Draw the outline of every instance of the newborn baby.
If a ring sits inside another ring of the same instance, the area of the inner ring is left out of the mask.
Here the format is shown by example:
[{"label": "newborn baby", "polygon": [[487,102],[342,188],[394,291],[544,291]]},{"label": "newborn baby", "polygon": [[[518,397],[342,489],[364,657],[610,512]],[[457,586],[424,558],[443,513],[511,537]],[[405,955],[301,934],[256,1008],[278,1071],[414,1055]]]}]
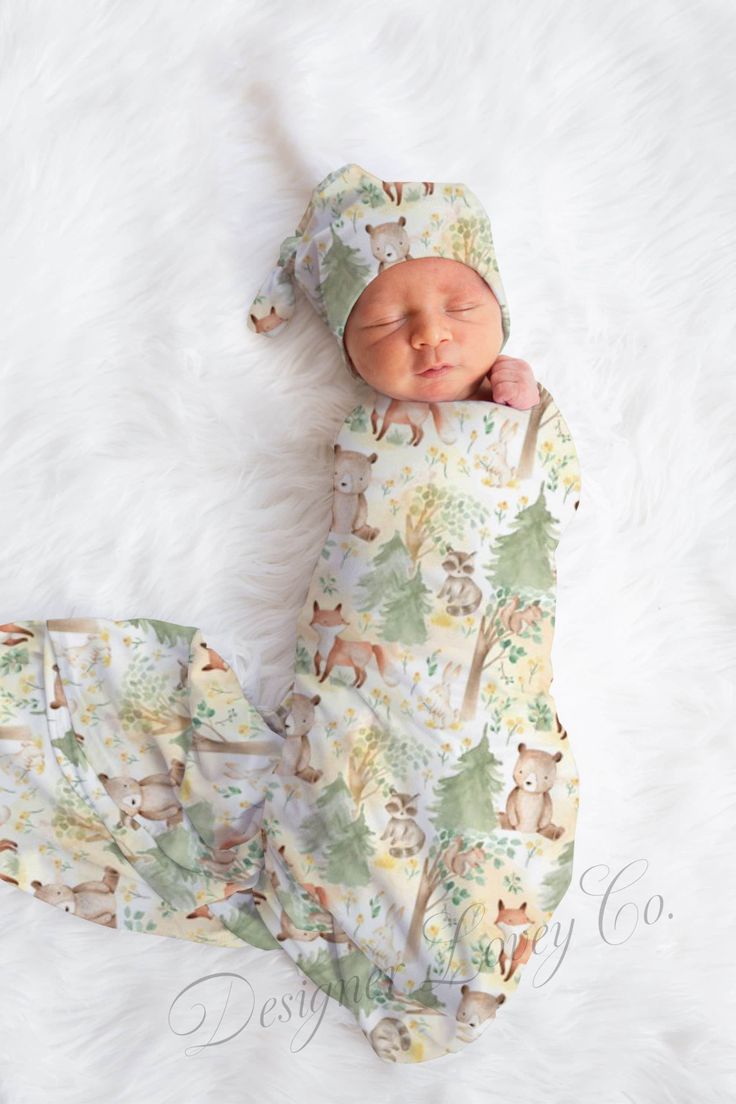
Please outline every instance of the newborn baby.
[{"label": "newborn baby", "polygon": [[529,365],[522,360],[499,354],[504,340],[500,305],[490,288],[475,270],[460,261],[447,258],[423,258],[388,267],[364,289],[352,310],[345,328],[344,341],[350,365],[376,391],[402,401],[441,402],[463,399],[487,400],[524,410],[539,403],[539,392]]},{"label": "newborn baby", "polygon": [[509,334],[509,314],[486,213],[470,190],[458,183],[384,181],[349,163],[322,180],[248,312],[251,330],[273,337],[294,312],[297,284],[336,338],[342,359],[367,394],[346,416],[335,437],[331,519],[297,624],[293,686],[268,723],[247,697],[232,668],[197,628],[149,619],[12,620],[0,625],[2,717],[0,721],[0,879],[72,916],[106,926],[225,945],[281,949],[321,989],[349,1009],[380,1060],[422,1063],[461,1049],[483,1033],[515,990],[532,954],[547,956],[546,927],[571,880],[578,797],[577,768],[550,691],[556,574],[553,552],[579,501],[580,471],[572,435],[552,397],[525,362],[500,354]]},{"label": "newborn baby", "polygon": [[271,720],[286,744],[265,797],[261,827],[265,861],[254,897],[263,922],[300,969],[350,1009],[379,1057],[387,1061],[425,1061],[462,1048],[483,1032],[518,983],[524,965],[570,881],[577,802],[577,768],[550,693],[555,571],[553,551],[578,502],[579,470],[572,437],[548,390],[537,385],[526,362],[499,354],[509,334],[509,315],[485,212],[465,185],[382,181],[349,164],[323,180],[250,310],[250,327],[269,336],[293,314],[295,279],[335,335],[347,368],[373,391],[346,416],[335,442],[332,520],[297,625],[294,687]]}]

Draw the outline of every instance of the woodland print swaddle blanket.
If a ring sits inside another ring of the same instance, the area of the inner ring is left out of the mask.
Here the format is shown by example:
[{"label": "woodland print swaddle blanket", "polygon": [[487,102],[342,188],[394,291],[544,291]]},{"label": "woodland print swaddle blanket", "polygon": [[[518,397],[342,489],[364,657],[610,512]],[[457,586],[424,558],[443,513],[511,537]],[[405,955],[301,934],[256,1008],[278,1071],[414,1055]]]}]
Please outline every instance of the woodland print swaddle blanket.
[{"label": "woodland print swaddle blanket", "polygon": [[472,399],[438,404],[395,401],[377,393],[349,413],[336,438],[332,520],[297,626],[294,687],[269,722],[247,701],[232,670],[194,628],[150,621],[13,622],[0,628],[0,879],[93,922],[232,946],[243,942],[286,951],[302,972],[351,1010],[378,1056],[386,1061],[423,1062],[460,1049],[481,1035],[512,992],[571,879],[578,796],[577,765],[550,692],[555,603],[555,548],[578,503],[581,471],[570,431],[550,394],[540,385],[541,403],[526,412]]}]

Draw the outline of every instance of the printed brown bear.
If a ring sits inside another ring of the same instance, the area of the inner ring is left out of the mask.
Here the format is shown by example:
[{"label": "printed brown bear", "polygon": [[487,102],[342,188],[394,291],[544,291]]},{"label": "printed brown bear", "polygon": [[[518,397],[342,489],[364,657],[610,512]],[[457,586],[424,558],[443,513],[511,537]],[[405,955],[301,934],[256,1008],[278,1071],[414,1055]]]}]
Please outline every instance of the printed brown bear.
[{"label": "printed brown bear", "polygon": [[556,764],[562,759],[562,752],[558,751],[553,755],[540,749],[527,749],[525,742],[520,742],[517,749],[519,753],[513,774],[516,785],[508,794],[505,812],[498,812],[498,821],[501,828],[524,832],[536,832],[552,840],[560,839],[565,829],[552,823],[553,805],[549,792],[556,781]]},{"label": "printed brown bear", "polygon": [[370,482],[372,471],[371,466],[378,458],[376,451],[367,456],[359,451],[346,450],[337,443],[334,447],[334,476],[333,481],[332,532],[355,535],[366,541],[376,540],[380,529],[367,525],[367,505],[364,493]]},{"label": "printed brown bear", "polygon": [[115,893],[119,880],[119,873],[115,868],[107,866],[104,871],[103,880],[94,880],[80,883],[72,888],[64,883],[43,883],[37,880],[31,882],[35,897],[80,918],[113,928],[117,928]]},{"label": "printed brown bear", "polygon": [[484,1022],[495,1017],[497,1009],[505,1000],[505,995],[502,993],[496,996],[480,991],[471,990],[467,984],[463,984],[461,988],[462,999],[456,1013],[456,1021],[472,1028],[477,1028]]},{"label": "printed brown bear", "polygon": [[372,255],[379,261],[378,272],[382,273],[386,268],[403,261],[413,259],[410,253],[410,240],[406,229],[406,218],[402,214],[397,221],[390,221],[374,226],[366,223],[365,230],[370,235]]},{"label": "printed brown bear", "polygon": [[169,771],[150,775],[138,780],[130,776],[124,775],[111,778],[103,772],[97,776],[121,812],[119,827],[131,827],[135,829],[140,827],[135,815],[154,821],[165,821],[168,829],[183,822],[183,811],[173,788],[181,786],[185,771],[185,764],[179,760],[173,760]]}]

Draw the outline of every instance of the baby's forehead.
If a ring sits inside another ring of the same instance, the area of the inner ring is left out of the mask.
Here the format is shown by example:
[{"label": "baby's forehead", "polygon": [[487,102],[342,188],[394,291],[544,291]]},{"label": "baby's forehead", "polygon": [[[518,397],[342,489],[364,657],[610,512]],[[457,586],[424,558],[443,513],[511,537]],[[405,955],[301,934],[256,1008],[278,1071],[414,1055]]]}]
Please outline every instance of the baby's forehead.
[{"label": "baby's forehead", "polygon": [[[385,279],[385,273],[380,274],[363,292],[360,298],[377,303],[395,298],[403,294],[407,289],[428,288],[441,292],[453,293],[459,291],[475,290],[482,293],[483,289],[490,291],[485,282],[474,269],[462,262],[455,262],[442,258],[433,258],[431,264],[425,264],[422,260],[417,263],[400,262],[401,271]],[[394,275],[401,277],[395,280]]]}]

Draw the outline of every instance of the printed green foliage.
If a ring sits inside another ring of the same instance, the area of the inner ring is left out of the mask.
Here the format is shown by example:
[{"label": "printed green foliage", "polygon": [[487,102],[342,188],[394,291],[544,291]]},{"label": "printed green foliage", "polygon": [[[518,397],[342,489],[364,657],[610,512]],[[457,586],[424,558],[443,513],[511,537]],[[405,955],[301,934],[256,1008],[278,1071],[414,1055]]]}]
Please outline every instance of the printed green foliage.
[{"label": "printed green foliage", "polygon": [[391,642],[400,642],[406,644],[425,643],[429,637],[424,618],[434,609],[429,597],[432,591],[423,583],[421,566],[418,566],[414,574],[399,585],[398,577],[394,574],[391,580],[394,586],[387,586],[385,598],[380,613],[382,620],[379,632],[382,639]]},{"label": "printed green foliage", "polygon": [[134,729],[144,734],[158,738],[167,733],[178,733],[189,719],[185,703],[175,692],[175,684],[168,670],[158,671],[149,654],[145,650],[131,654],[121,680],[121,696],[118,704],[123,730]]},{"label": "printed green foliage", "polygon": [[143,852],[139,852],[130,860],[142,878],[146,882],[174,909],[184,909],[191,911],[197,906],[192,886],[198,887],[202,881],[202,870],[194,871],[180,865],[167,856],[164,851],[155,846]]},{"label": "printed green foliage", "polygon": [[372,208],[385,206],[386,196],[383,190],[379,188],[374,182],[362,175],[360,183],[355,190],[360,198],[360,202]]},{"label": "printed green foliage", "polygon": [[156,924],[153,920],[149,920],[146,924],[142,923],[146,913],[141,910],[133,910],[129,905],[125,905],[123,912],[123,928],[129,930],[139,932],[153,932],[156,928]]},{"label": "printed green foliage", "polygon": [[360,433],[367,433],[369,425],[367,411],[364,405],[358,405],[348,414],[345,420],[353,432]]},{"label": "printed green foliage", "polygon": [[298,967],[321,989],[355,1014],[359,1009],[368,1015],[380,1002],[376,997],[381,988],[380,981],[381,975],[371,960],[359,951],[349,951],[335,958],[330,948],[321,948],[315,956],[299,955],[296,960]]},{"label": "printed green foliage", "polygon": [[354,302],[362,291],[370,276],[370,268],[362,261],[360,252],[342,241],[331,226],[332,243],[324,259],[324,268],[327,274],[317,289],[326,313],[326,319],[329,326],[334,329],[347,315]]},{"label": "printed green foliage", "polygon": [[490,228],[487,222],[476,215],[458,217],[452,225],[452,246],[453,258],[480,270],[487,270],[491,268],[498,272],[498,268],[495,256]]},{"label": "printed green foliage", "polygon": [[465,493],[450,489],[452,484],[422,483],[411,492],[411,498],[405,510],[405,543],[411,558],[415,561],[437,548],[444,552],[450,544],[462,543],[468,531],[478,528],[488,520],[489,514],[481,500]]},{"label": "printed green foliage", "polygon": [[555,910],[569,888],[572,877],[574,849],[574,840],[570,840],[562,849],[557,860],[557,869],[553,868],[545,875],[542,884],[544,895],[540,897],[540,907],[548,911]]},{"label": "printed green foliage", "polygon": [[315,803],[315,811],[300,824],[300,850],[304,853],[313,853],[321,851],[334,830],[340,833],[353,820],[354,808],[350,792],[341,772],[333,782],[326,786]]},{"label": "printed green foliage", "polygon": [[255,947],[266,950],[277,949],[283,953],[283,949],[280,942],[273,936],[259,915],[257,911],[252,912],[245,906],[221,913],[219,918],[223,925],[234,935]]},{"label": "printed green foliage", "polygon": [[486,732],[477,745],[460,755],[455,773],[441,779],[436,787],[437,801],[429,811],[438,830],[445,829],[450,833],[473,830],[483,833],[491,832],[496,825],[497,820],[492,797],[502,789],[503,783],[499,770],[502,764],[490,751]]},{"label": "printed green foliage", "polygon": [[298,637],[295,652],[295,672],[300,673],[310,673],[314,671],[314,661],[302,637]]},{"label": "printed green foliage", "polygon": [[152,628],[160,644],[173,647],[180,640],[190,642],[197,631],[196,627],[185,626],[160,620],[143,618],[128,618],[125,623],[145,631],[148,627]]},{"label": "printed green foliage", "polygon": [[30,660],[28,649],[25,645],[11,647],[6,651],[0,652],[0,677],[5,677],[11,674],[18,674],[29,664]]},{"label": "printed green foliage", "polygon": [[366,823],[362,808],[358,818],[346,825],[342,832],[326,849],[327,864],[325,876],[327,881],[348,886],[367,885],[371,877],[371,873],[367,860],[375,853],[376,849],[370,840],[374,834]]},{"label": "printed green foliage", "polygon": [[301,823],[299,831],[301,852],[319,856],[322,861],[321,876],[328,882],[341,882],[346,885],[363,885],[367,883],[370,872],[366,861],[375,851],[370,839],[373,834],[365,821],[362,809],[356,819],[353,800],[341,773],[321,794],[315,805],[315,811]]},{"label": "printed green foliage", "polygon": [[379,638],[389,642],[397,641],[406,644],[424,643],[429,638],[424,618],[433,608],[429,599],[430,591],[423,582],[420,568],[414,568],[405,546],[399,534],[395,533],[391,539],[383,544],[380,551],[372,560],[372,569],[361,576],[355,588],[359,593],[357,608],[362,611],[378,609],[380,620],[376,629]]},{"label": "printed green foliage", "polygon": [[60,739],[54,739],[50,741],[51,745],[55,748],[71,763],[78,769],[83,769],[87,761],[78,741],[72,729],[68,729]]},{"label": "printed green foliage", "polygon": [[491,563],[483,566],[494,586],[504,586],[514,593],[529,591],[545,593],[554,589],[555,579],[552,555],[559,542],[552,530],[558,524],[547,508],[542,484],[536,501],[519,511],[511,526],[510,532],[498,537],[494,543]]}]

